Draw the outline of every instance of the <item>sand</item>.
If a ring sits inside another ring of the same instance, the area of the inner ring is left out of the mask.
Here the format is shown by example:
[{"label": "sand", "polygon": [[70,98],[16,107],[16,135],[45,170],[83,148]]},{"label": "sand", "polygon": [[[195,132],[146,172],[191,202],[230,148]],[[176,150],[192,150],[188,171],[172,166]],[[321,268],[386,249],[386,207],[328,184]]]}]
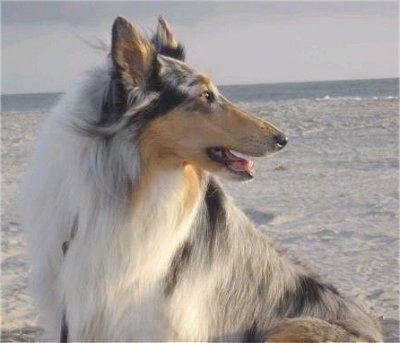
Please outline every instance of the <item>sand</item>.
[{"label": "sand", "polygon": [[[398,100],[342,101],[319,101],[298,100],[266,103],[242,103],[244,107],[261,116],[266,116],[286,131],[290,139],[288,146],[280,153],[270,159],[255,159],[257,175],[254,181],[243,184],[223,182],[236,201],[260,227],[276,240],[279,246],[288,248],[288,254],[299,259],[313,270],[338,287],[343,293],[356,299],[382,321],[386,342],[398,342],[399,309],[398,258],[398,107]],[[2,202],[1,277],[2,301],[1,306],[2,342],[21,341],[33,341],[40,330],[37,325],[37,314],[27,293],[27,282],[29,271],[25,240],[21,231],[18,204],[19,190],[39,128],[47,116],[47,112],[26,112],[22,113],[2,113]]]}]

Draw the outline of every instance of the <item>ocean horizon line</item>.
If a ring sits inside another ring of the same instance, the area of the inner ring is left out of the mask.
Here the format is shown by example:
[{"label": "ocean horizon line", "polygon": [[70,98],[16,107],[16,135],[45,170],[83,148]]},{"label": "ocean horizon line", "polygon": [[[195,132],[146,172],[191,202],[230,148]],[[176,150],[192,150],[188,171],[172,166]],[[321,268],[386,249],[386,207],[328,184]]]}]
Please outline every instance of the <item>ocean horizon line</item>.
[{"label": "ocean horizon line", "polygon": [[[301,84],[324,83],[347,82],[369,81],[392,80],[399,80],[400,83],[400,77],[385,77],[381,78],[376,78],[354,79],[348,79],[326,80],[322,80],[300,81],[290,81],[274,82],[252,83],[230,84],[217,84],[217,87],[238,87],[251,86],[274,85],[281,85],[288,84],[292,85],[297,84]],[[26,93],[25,92],[19,93],[0,93],[1,97],[6,96],[20,96],[29,95],[52,94],[54,95],[59,94],[63,94],[68,91],[68,89],[63,91],[46,92]]]}]

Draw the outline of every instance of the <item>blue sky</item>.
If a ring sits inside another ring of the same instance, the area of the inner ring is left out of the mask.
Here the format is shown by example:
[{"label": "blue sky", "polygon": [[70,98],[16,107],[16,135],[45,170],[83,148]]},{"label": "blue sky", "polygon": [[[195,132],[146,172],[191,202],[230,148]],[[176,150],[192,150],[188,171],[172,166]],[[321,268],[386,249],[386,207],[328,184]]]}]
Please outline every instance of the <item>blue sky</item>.
[{"label": "blue sky", "polygon": [[65,91],[78,77],[85,70],[104,61],[105,55],[89,46],[100,41],[109,42],[111,25],[117,15],[123,15],[149,35],[155,30],[157,17],[162,14],[172,25],[177,37],[186,45],[187,63],[210,75],[216,84],[236,84],[351,79],[398,77],[398,4],[394,2],[168,2],[8,2],[2,1],[2,94]]}]

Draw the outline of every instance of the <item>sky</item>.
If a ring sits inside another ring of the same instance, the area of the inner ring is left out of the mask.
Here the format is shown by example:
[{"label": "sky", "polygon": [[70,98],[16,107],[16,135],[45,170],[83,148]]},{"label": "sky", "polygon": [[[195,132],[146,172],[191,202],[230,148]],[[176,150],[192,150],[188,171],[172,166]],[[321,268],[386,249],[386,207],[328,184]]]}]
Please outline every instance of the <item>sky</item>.
[{"label": "sky", "polygon": [[93,48],[103,42],[109,44],[113,20],[119,15],[126,17],[149,36],[155,31],[158,16],[162,15],[172,26],[176,36],[185,46],[188,64],[209,75],[216,84],[245,84],[398,77],[398,45],[399,15],[397,2],[206,2],[38,2],[2,1],[1,11],[2,53],[2,94],[53,92],[64,92],[85,70],[105,62],[106,52]]}]

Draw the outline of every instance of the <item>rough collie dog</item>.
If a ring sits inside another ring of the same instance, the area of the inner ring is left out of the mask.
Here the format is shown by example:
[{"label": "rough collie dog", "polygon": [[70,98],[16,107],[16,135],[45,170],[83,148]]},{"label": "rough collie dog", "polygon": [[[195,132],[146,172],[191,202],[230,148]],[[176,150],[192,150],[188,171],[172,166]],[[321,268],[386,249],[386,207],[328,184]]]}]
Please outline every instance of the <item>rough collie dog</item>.
[{"label": "rough collie dog", "polygon": [[292,262],[262,234],[224,192],[215,175],[241,180],[250,180],[254,175],[253,163],[245,156],[264,156],[279,151],[287,142],[286,136],[274,126],[240,109],[226,99],[208,77],[184,63],[184,50],[165,21],[160,17],[157,32],[151,40],[146,39],[125,19],[118,17],[112,26],[112,43],[107,65],[89,72],[84,79],[60,101],[42,134],[24,192],[24,224],[28,239],[32,264],[32,288],[48,339],[57,340],[62,330],[62,340],[77,341],[265,341],[269,342],[380,341],[381,337],[377,322],[354,303],[300,265]]}]

